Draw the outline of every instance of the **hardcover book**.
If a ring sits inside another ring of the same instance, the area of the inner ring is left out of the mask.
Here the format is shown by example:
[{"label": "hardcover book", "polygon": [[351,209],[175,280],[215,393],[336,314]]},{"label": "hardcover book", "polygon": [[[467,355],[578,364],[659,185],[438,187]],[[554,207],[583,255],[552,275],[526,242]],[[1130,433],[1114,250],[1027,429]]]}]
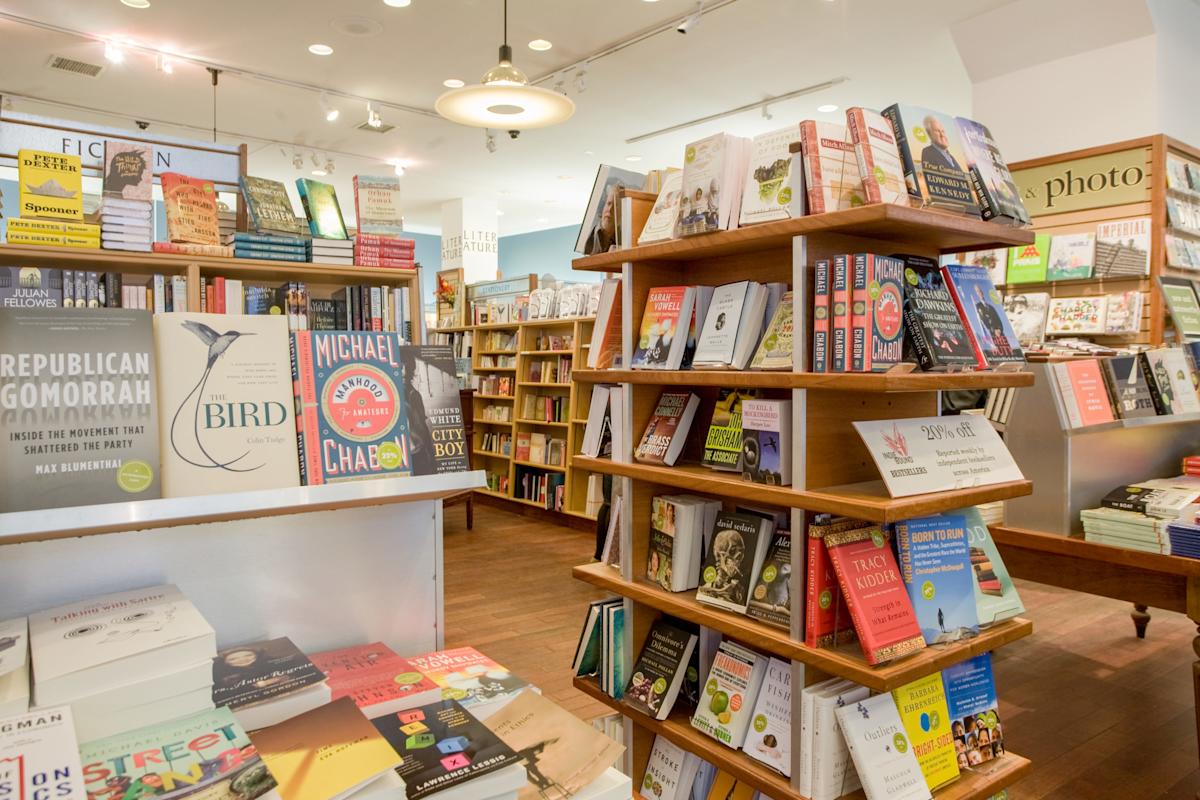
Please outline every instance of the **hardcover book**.
[{"label": "hardcover book", "polygon": [[773,657],[768,660],[766,674],[753,709],[743,749],[752,758],[789,777],[791,773],[791,734],[792,730],[791,663]]},{"label": "hardcover book", "polygon": [[276,778],[261,757],[265,745],[257,739],[253,744],[229,709],[217,708],[133,731],[81,744],[79,752],[88,798],[112,798],[116,787],[128,787],[116,797],[135,796],[139,786],[161,798],[203,797],[209,800],[252,800],[272,792],[277,786]]},{"label": "hardcover book", "polygon": [[800,126],[800,131],[809,214],[817,214],[860,206],[867,203],[854,145],[846,126],[831,122],[804,120]]},{"label": "hardcover book", "polygon": [[[749,368],[753,370],[792,370],[793,361],[793,293],[789,291],[782,295],[751,361]],[[827,308],[820,308],[825,314],[823,321],[827,332],[828,319]]]},{"label": "hardcover book", "polygon": [[0,267],[0,309],[57,308],[65,306],[63,275],[62,271],[52,268],[27,266],[23,267]]},{"label": "hardcover book", "polygon": [[399,177],[394,175],[375,176],[355,175],[352,180],[353,184],[356,222],[356,228],[359,235],[373,235],[398,237],[403,234],[403,216],[401,208],[401,190]]},{"label": "hardcover book", "polygon": [[26,219],[53,219],[79,223],[84,220],[81,162],[80,156],[27,149],[19,149],[17,156],[19,195],[18,217]]},{"label": "hardcover book", "polygon": [[985,626],[1018,616],[1026,610],[978,507],[972,506],[951,512],[952,516],[962,516],[967,533],[974,585],[977,619]]},{"label": "hardcover book", "polygon": [[926,783],[911,741],[891,693],[884,693],[838,708],[835,713],[868,800],[931,800],[932,795]]},{"label": "hardcover book", "polygon": [[296,215],[284,184],[274,180],[245,175],[240,177],[240,187],[252,225],[259,234],[289,236],[288,243],[296,241],[289,237],[300,237],[306,239],[310,236],[310,232]]},{"label": "hardcover book", "polygon": [[12,800],[55,798],[59,800],[84,800],[88,797],[72,715],[72,708],[65,706],[38,708],[31,712],[7,716],[0,727],[0,794]]},{"label": "hardcover book", "polygon": [[1165,347],[1141,352],[1139,355],[1158,415],[1200,412],[1200,403],[1192,380],[1190,367],[1181,349]]},{"label": "hardcover book", "polygon": [[985,250],[970,251],[951,256],[941,256],[941,262],[943,266],[953,263],[957,263],[967,266],[980,266],[986,268],[994,285],[1000,286],[1005,284],[1010,248],[998,248]]},{"label": "hardcover book", "polygon": [[669,716],[684,682],[684,678],[697,642],[697,636],[659,618],[651,626],[621,700],[622,704],[652,718],[662,720]]},{"label": "hardcover book", "polygon": [[822,373],[831,371],[831,318],[832,314],[831,301],[831,263],[829,259],[820,259],[815,262],[814,269],[813,298],[813,338],[811,372]]},{"label": "hardcover book", "polygon": [[154,316],[154,333],[159,372],[160,439],[162,443],[162,495],[172,497],[293,487],[299,485],[299,474],[287,319],[278,315],[244,315],[236,320],[219,314],[177,313]]},{"label": "hardcover book", "polygon": [[853,623],[824,540],[826,533],[868,527],[868,523],[843,518],[835,520],[828,515],[817,515],[808,527],[806,563],[805,642],[809,647],[827,647],[854,640],[856,636]]},{"label": "hardcover book", "polygon": [[1107,295],[1107,304],[1104,327],[1104,334],[1109,335],[1135,335],[1141,330],[1144,295],[1141,290],[1135,290]]},{"label": "hardcover book", "polygon": [[742,403],[744,399],[757,396],[755,390],[721,389],[711,417],[705,441],[705,446],[702,464],[717,470],[740,472],[742,463]]},{"label": "hardcover book", "polygon": [[774,486],[791,486],[792,436],[792,400],[747,399],[742,402],[742,479]]},{"label": "hardcover book", "polygon": [[1106,383],[1098,359],[1078,359],[1070,361],[1050,364],[1050,368],[1059,386],[1059,392],[1070,427],[1075,428],[1106,423],[1115,419]]},{"label": "hardcover book", "polygon": [[[10,512],[62,506],[66,497],[70,506],[158,498],[160,494],[156,378],[151,316],[148,312],[114,309],[77,309],[68,315],[55,308],[0,309],[0,363],[12,363],[12,368],[0,370],[0,511]],[[81,427],[71,410],[87,405],[89,424]]]},{"label": "hardcover book", "polygon": [[755,704],[767,671],[768,658],[727,639],[720,642],[704,685],[700,703],[691,719],[692,726],[733,749],[740,749],[745,742]]},{"label": "hardcover book", "polygon": [[[468,469],[463,412],[452,347],[431,345],[419,346],[405,345],[399,349],[399,358],[403,367],[405,402],[409,443],[409,457],[414,475],[429,475],[464,471]],[[405,340],[398,334],[394,334],[400,342]]]},{"label": "hardcover book", "polygon": [[690,286],[654,287],[649,290],[631,362],[632,368],[651,369],[678,369],[681,365],[687,337],[687,323],[691,317],[695,294],[694,288]]},{"label": "hardcover book", "polygon": [[927,644],[932,645],[977,636],[979,629],[966,524],[964,517],[949,515],[939,515],[905,520],[896,525],[898,558],[901,574],[917,617],[918,624]]},{"label": "hardcover book", "polygon": [[1151,220],[1148,216],[1138,218],[1098,223],[1096,231],[1095,263],[1091,277],[1099,278],[1148,275],[1150,271]]},{"label": "hardcover book", "polygon": [[529,684],[485,655],[470,647],[463,647],[415,656],[408,659],[420,672],[442,688],[442,699],[456,701],[478,718],[484,718],[490,709],[509,701]]},{"label": "hardcover book", "polygon": [[773,522],[751,514],[728,512],[722,512],[717,517],[710,546],[706,552],[696,599],[701,602],[745,614],[749,599],[749,594],[756,582],[774,526]]},{"label": "hardcover book", "polygon": [[941,271],[935,266],[910,265],[904,268],[904,322],[909,353],[916,358],[921,369],[927,371],[943,370],[951,366],[974,368],[978,363],[962,320],[944,281]]},{"label": "hardcover book", "polygon": [[672,239],[674,233],[674,226],[679,207],[683,175],[681,171],[674,171],[667,175],[650,214],[645,223],[637,241],[638,246]]},{"label": "hardcover book", "polygon": [[646,175],[606,165],[600,165],[589,199],[589,203],[579,230],[574,250],[584,256],[607,252],[618,244],[616,228],[620,213],[617,197],[620,188],[641,189],[645,183]]},{"label": "hardcover book", "polygon": [[215,187],[212,181],[195,178],[172,172],[163,172],[160,177],[169,241],[175,243],[220,246],[220,232],[217,211],[217,197]]},{"label": "hardcover book", "polygon": [[891,124],[903,166],[908,192],[923,205],[937,207],[977,217],[980,213],[967,170],[968,163],[956,121],[953,117],[933,110],[902,104],[895,104],[883,110],[882,114]]},{"label": "hardcover book", "polygon": [[1046,333],[1050,297],[1048,293],[1040,292],[1030,292],[1026,293],[1009,293],[1004,296],[1004,309],[1020,345],[1024,348],[1034,347],[1044,341]]},{"label": "hardcover book", "polygon": [[952,734],[960,768],[964,766],[973,767],[1004,755],[1003,731],[998,712],[998,701],[993,674],[991,653],[986,653],[952,665],[943,670],[942,674]]},{"label": "hardcover book", "polygon": [[869,664],[883,663],[915,653],[925,647],[925,641],[886,534],[879,526],[826,533],[824,540],[864,654]]},{"label": "hardcover book", "polygon": [[0,622],[0,715],[7,717],[24,713],[29,709],[30,681],[28,622],[26,616]]},{"label": "hardcover book", "polygon": [[1051,281],[1074,279],[1086,279],[1091,277],[1095,253],[1095,233],[1083,233],[1058,234],[1051,237],[1046,276],[1046,280]]},{"label": "hardcover book", "polygon": [[711,786],[703,800],[761,800],[760,793],[756,791],[752,785],[725,771],[717,771],[713,778]]},{"label": "hardcover book", "polygon": [[992,284],[985,269],[981,267],[968,267],[960,265],[949,265],[942,268],[943,278],[964,323],[980,369],[985,369],[1009,362],[1024,363],[1024,356],[1012,327],[1004,311],[999,293]]},{"label": "hardcover book", "polygon": [[959,772],[947,703],[941,674],[934,672],[896,689],[892,693],[903,724],[928,788],[933,791],[957,779]]},{"label": "hardcover book", "polygon": [[151,145],[126,141],[104,140],[104,173],[102,190],[104,201],[101,206],[109,205],[111,200],[139,201],[149,205],[153,199],[154,150]]},{"label": "hardcover book", "polygon": [[896,203],[908,205],[908,197],[904,169],[890,122],[877,112],[860,107],[847,108],[846,116],[851,140],[854,146],[867,203]]},{"label": "hardcover book", "polygon": [[[213,662],[213,702],[217,707],[229,707],[250,730],[259,727],[242,719],[237,712],[325,683],[325,674],[286,637],[278,638],[221,649]],[[327,690],[322,700],[327,702],[329,698]]]},{"label": "hardcover book", "polygon": [[791,553],[791,534],[785,530],[777,530],[773,535],[755,585],[751,593],[746,615],[785,630],[790,630],[792,602],[790,582],[792,572]]},{"label": "hardcover book", "polygon": [[634,452],[635,460],[644,463],[672,466],[676,461],[688,436],[700,400],[696,394],[686,391],[663,391],[643,435]]},{"label": "hardcover book", "polygon": [[441,688],[417,670],[415,666],[382,643],[377,642],[313,654],[310,659],[325,676],[333,700],[350,696],[365,716],[370,719],[432,702],[441,699]]},{"label": "hardcover book", "polygon": [[681,197],[675,228],[677,238],[736,227],[739,218],[744,175],[749,154],[750,140],[728,134],[719,133],[687,145],[685,149]]},{"label": "hardcover book", "polygon": [[903,356],[903,287],[905,265],[901,259],[865,253],[853,254],[854,277],[852,302],[851,367],[852,371],[881,372],[900,362]]},{"label": "hardcover book", "polygon": [[1046,335],[1061,335],[1100,334],[1104,332],[1107,303],[1107,295],[1052,298],[1049,303]]},{"label": "hardcover book", "polygon": [[1100,363],[1117,413],[1123,419],[1157,415],[1151,392],[1136,355],[1127,355],[1101,359]]},{"label": "hardcover book", "polygon": [[1006,284],[1037,283],[1045,282],[1048,278],[1048,270],[1051,242],[1051,235],[1037,233],[1033,243],[1010,248],[1009,253]]},{"label": "hardcover book", "polygon": [[790,144],[801,140],[801,129],[792,125],[782,129],[761,134],[753,138],[749,146],[751,155],[742,192],[742,204],[739,224],[743,226],[764,222],[791,218],[794,196],[803,189],[800,176],[791,174],[792,163]]},{"label": "hardcover book", "polygon": [[1192,282],[1185,279],[1161,275],[1157,278],[1174,327],[1179,338],[1184,341],[1200,339],[1200,305]]},{"label": "hardcover book", "polygon": [[802,758],[800,776],[801,792],[813,800],[835,800],[861,788],[861,782],[856,771],[836,714],[837,709],[865,700],[870,694],[868,689],[850,681],[835,678],[804,688],[801,700],[801,723],[800,728]]},{"label": "hardcover book", "polygon": [[525,775],[521,757],[455,700],[446,699],[437,702],[373,720],[374,726],[402,759],[396,770],[405,783],[407,800],[417,800],[516,766],[519,779],[515,787],[498,790],[497,794],[518,789],[524,785]]},{"label": "hardcover book", "polygon": [[1014,226],[1029,225],[1030,218],[1020,198],[1020,192],[996,143],[987,127],[975,121],[962,117],[957,117],[956,122],[962,137],[964,153],[969,177],[984,220],[992,220]]},{"label": "hardcover book", "polygon": [[849,255],[836,255],[831,259],[830,284],[830,291],[832,342],[830,350],[830,372],[845,372],[850,368],[851,328],[851,272]]},{"label": "hardcover book", "polygon": [[307,178],[298,178],[296,182],[309,226],[310,233],[314,239],[323,239],[346,240],[348,236],[334,187],[329,184]]}]

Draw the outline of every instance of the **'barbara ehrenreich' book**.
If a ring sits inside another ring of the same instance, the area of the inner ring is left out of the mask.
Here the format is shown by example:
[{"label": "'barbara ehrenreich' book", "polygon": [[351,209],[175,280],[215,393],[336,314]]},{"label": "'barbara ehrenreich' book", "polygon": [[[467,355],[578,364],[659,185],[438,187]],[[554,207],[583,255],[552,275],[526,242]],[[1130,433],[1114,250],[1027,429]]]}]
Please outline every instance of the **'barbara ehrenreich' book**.
[{"label": "'barbara ehrenreich' book", "polygon": [[901,575],[916,613],[919,626],[927,644],[939,644],[978,635],[978,623],[965,518],[954,515],[939,515],[902,520],[896,527],[898,559]]},{"label": "'barbara ehrenreich' book", "polygon": [[160,497],[159,454],[154,347],[150,312],[119,309],[78,309],[66,315],[56,308],[0,309],[0,512],[152,499]]},{"label": "'barbara ehrenreich' book", "polygon": [[155,314],[154,327],[159,369],[160,436],[162,443],[163,495],[169,497],[284,488],[299,486],[295,417],[288,345],[288,323],[284,315],[231,315],[191,313]]}]

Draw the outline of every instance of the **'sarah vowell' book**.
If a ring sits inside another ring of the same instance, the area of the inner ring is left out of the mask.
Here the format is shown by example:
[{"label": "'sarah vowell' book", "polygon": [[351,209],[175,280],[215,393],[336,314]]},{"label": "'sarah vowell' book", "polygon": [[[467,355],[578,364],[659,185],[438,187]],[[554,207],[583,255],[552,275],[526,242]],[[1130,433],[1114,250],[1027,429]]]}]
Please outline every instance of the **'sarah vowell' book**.
[{"label": "'sarah vowell' book", "polygon": [[669,715],[681,688],[697,639],[696,635],[660,619],[652,624],[621,701],[625,705],[641,713],[656,719],[666,719]]},{"label": "'sarah vowell' book", "polygon": [[0,795],[9,800],[53,798],[57,800],[85,800],[84,776],[70,707],[66,705],[39,709],[6,718],[0,726]]},{"label": "'sarah vowell' book", "polygon": [[164,172],[160,177],[167,227],[168,237],[171,242],[218,246],[220,242],[219,221],[217,211],[217,195],[213,181],[195,178],[176,173]]},{"label": "'sarah vowell' book", "polygon": [[83,203],[81,157],[74,155],[26,149],[20,149],[17,155],[19,190],[19,218],[54,219],[78,222],[83,222]]},{"label": "'sarah vowell' book", "polygon": [[295,214],[284,184],[274,180],[251,176],[240,176],[240,187],[254,229],[261,234],[274,234],[306,238],[311,234],[303,226]]},{"label": "'sarah vowell' book", "polygon": [[0,499],[0,512],[159,498],[160,494],[159,451],[154,347],[150,312],[116,309],[79,309],[67,314],[55,309],[0,309]]},{"label": "'sarah vowell' book", "polygon": [[938,267],[912,264],[904,268],[904,320],[908,354],[916,358],[921,369],[927,371],[940,371],[952,366],[975,368],[978,362],[961,318]]},{"label": "'sarah vowell' book", "polygon": [[901,574],[916,613],[921,630],[927,644],[939,644],[978,635],[978,622],[966,525],[964,517],[952,515],[937,515],[903,520],[896,527],[898,557]]},{"label": "'sarah vowell' book", "polygon": [[315,238],[346,240],[348,237],[334,186],[307,178],[297,178],[297,186],[309,224],[311,235]]},{"label": "'sarah vowell' book", "polygon": [[918,199],[921,204],[959,212],[972,216],[979,216],[980,212],[968,174],[968,161],[955,118],[943,113],[924,108],[894,103],[883,110],[882,115],[891,122],[904,172],[909,194]]},{"label": "'sarah vowell' book", "polygon": [[283,315],[232,315],[189,313],[155,314],[154,329],[159,368],[158,395],[164,496],[170,497],[294,487],[299,485],[295,418],[287,320]]}]

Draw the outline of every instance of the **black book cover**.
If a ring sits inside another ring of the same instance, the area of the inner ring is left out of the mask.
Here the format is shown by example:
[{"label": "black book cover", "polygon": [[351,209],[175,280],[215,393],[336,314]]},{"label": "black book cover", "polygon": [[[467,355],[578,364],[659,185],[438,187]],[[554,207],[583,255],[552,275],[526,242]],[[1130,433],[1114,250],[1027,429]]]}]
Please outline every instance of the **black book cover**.
[{"label": "black book cover", "polygon": [[763,565],[748,604],[746,615],[785,630],[790,630],[791,608],[790,583],[791,569],[791,537],[789,531],[777,531],[774,535],[765,556]]},{"label": "black book cover", "polygon": [[696,643],[696,636],[660,619],[653,623],[631,674],[630,680],[621,700],[622,704],[653,718],[664,719],[669,715],[677,695]]},{"label": "black book cover", "polygon": [[223,649],[213,661],[213,702],[215,706],[239,709],[277,698],[325,681],[326,677],[286,636],[274,639]]},{"label": "black book cover", "polygon": [[337,323],[337,303],[334,299],[312,298],[309,303],[309,327],[313,330],[339,330]]},{"label": "black book cover", "polygon": [[1153,495],[1151,491],[1143,487],[1132,485],[1122,485],[1107,493],[1101,500],[1102,507],[1135,512],[1145,514],[1147,502]]},{"label": "black book cover", "polygon": [[105,301],[103,305],[110,308],[119,308],[124,306],[123,302],[122,277],[120,273],[112,272],[107,272],[104,276],[104,281]]},{"label": "black book cover", "polygon": [[426,475],[465,471],[468,467],[462,408],[452,348],[448,346],[403,346],[400,350],[404,373],[405,405],[409,426],[412,475]]},{"label": "black book cover", "polygon": [[752,514],[721,512],[717,517],[710,546],[705,555],[696,597],[699,601],[741,612],[747,607],[760,537],[768,535],[774,525]]},{"label": "black book cover", "polygon": [[[1164,387],[1160,387],[1159,381],[1155,376],[1153,367],[1145,351],[1137,356],[1142,377],[1148,388],[1153,405],[1155,409],[1156,415],[1168,415],[1173,413],[1171,406],[1170,399],[1172,393],[1169,382],[1169,376],[1162,375]],[[1163,388],[1167,391],[1167,397],[1163,397]]]},{"label": "black book cover", "polygon": [[1101,359],[1102,372],[1118,415],[1124,419],[1157,415],[1149,386],[1139,365],[1139,357],[1132,355]]},{"label": "black book cover", "polygon": [[938,267],[908,264],[904,272],[904,304],[903,319],[906,331],[906,346],[911,351],[908,355],[916,359],[923,371],[943,370],[952,365],[961,365],[965,368],[972,368],[978,363],[961,318]]},{"label": "black book cover", "polygon": [[403,759],[396,772],[405,781],[407,800],[417,800],[509,766],[521,763],[522,759],[483,724],[475,719],[454,700],[443,700],[438,702],[371,720],[376,728]]}]

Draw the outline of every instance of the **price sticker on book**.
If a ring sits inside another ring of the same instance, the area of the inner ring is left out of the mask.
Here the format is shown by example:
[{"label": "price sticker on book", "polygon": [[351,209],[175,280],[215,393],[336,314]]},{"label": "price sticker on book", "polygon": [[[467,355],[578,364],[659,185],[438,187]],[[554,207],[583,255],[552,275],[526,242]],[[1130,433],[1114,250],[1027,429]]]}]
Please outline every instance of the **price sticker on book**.
[{"label": "price sticker on book", "polygon": [[980,486],[1025,479],[996,431],[985,417],[977,415],[954,416],[854,422],[854,426],[866,445],[892,497],[904,497],[918,494]]}]

